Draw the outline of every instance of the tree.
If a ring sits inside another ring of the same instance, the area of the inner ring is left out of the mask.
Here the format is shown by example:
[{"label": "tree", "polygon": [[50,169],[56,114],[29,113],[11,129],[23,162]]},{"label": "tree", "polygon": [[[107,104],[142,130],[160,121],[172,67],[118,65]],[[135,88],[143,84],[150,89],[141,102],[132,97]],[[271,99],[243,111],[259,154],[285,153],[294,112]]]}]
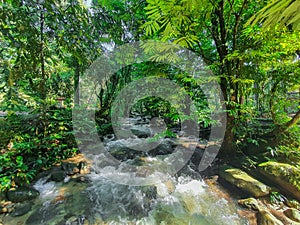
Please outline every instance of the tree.
[{"label": "tree", "polygon": [[172,1],[163,2],[155,0],[148,0],[148,5],[145,9],[147,10],[148,20],[144,25],[145,32],[147,36],[160,39],[165,41],[169,40],[188,48],[200,55],[220,79],[220,84],[227,107],[227,126],[221,154],[228,156],[234,152],[234,134],[238,120],[241,116],[245,98],[245,90],[252,81],[248,79],[245,73],[247,66],[243,60],[239,57],[232,57],[233,55],[237,56],[240,52],[243,52],[251,46],[251,39],[242,35],[243,26],[249,18],[249,14],[253,13],[258,5],[263,4],[263,1],[255,2],[250,2],[246,0],[240,0],[186,1]]},{"label": "tree", "polygon": [[[98,33],[98,37],[97,41],[99,41],[104,52],[108,52],[112,48],[125,44],[137,41],[141,38],[141,34],[140,25],[145,15],[143,9],[145,3],[139,0],[125,1],[115,0],[117,1],[106,1],[93,2],[91,6],[92,15],[91,19],[95,29]],[[98,115],[107,116],[113,101],[115,98],[119,90],[132,80],[132,66],[127,66],[122,69],[100,84],[100,89],[98,92],[98,96],[100,104]]]},{"label": "tree", "polygon": [[[266,102],[269,104],[269,110],[276,127],[271,133],[272,135],[276,134],[279,135],[285,132],[299,121],[300,109],[294,106],[297,105],[297,100],[290,100],[287,94],[289,92],[299,90],[300,71],[299,56],[298,51],[300,48],[298,37],[299,37],[299,31],[290,31],[285,28],[275,28],[272,32],[268,32],[260,30],[260,33],[253,31],[252,37],[255,39],[258,47],[247,52],[244,56],[250,60],[254,58],[259,61],[259,68],[262,73],[260,78],[263,82],[262,86],[266,87],[268,84],[270,88],[261,89]],[[291,107],[293,105],[295,114],[292,118],[289,117],[287,108]],[[249,28],[250,31],[253,28]]]},{"label": "tree", "polygon": [[[76,89],[80,73],[86,68],[99,52],[97,48],[101,43],[94,44],[96,39],[93,27],[89,24],[90,16],[89,10],[77,0],[72,0],[62,3],[56,0],[46,1],[9,1],[2,3],[1,20],[0,28],[2,34],[3,56],[4,59],[8,57],[10,67],[2,74],[9,90],[15,90],[15,95],[23,91],[32,97],[44,107],[48,107],[46,103],[53,95],[59,95],[59,90],[55,93],[49,93],[55,90],[51,86],[57,81],[62,80],[59,76],[66,72],[70,74],[74,71],[74,81],[63,79],[70,83],[74,82],[75,89]],[[8,91],[7,97],[11,99],[11,91]],[[3,61],[4,65],[8,61]]]},{"label": "tree", "polygon": [[[260,11],[250,18],[246,24],[246,26],[251,24],[253,26],[258,24],[262,24],[262,31],[270,30],[272,32],[276,32],[271,35],[277,37],[276,31],[283,32],[285,35],[287,32],[287,27],[291,31],[288,37],[289,41],[280,39],[279,46],[285,45],[283,47],[289,46],[289,52],[291,48],[292,50],[291,54],[295,56],[291,59],[294,66],[296,63],[296,67],[293,72],[291,70],[292,76],[291,77],[294,82],[299,82],[299,66],[300,48],[298,39],[300,27],[300,16],[299,12],[300,8],[300,0],[291,0],[287,1],[279,0],[274,0],[263,8]],[[273,135],[286,131],[294,125],[296,125],[300,118],[300,108],[294,116],[294,117],[282,124],[277,126],[270,134]],[[286,77],[280,77],[281,81],[274,82],[277,86],[282,81],[286,81]],[[291,43],[296,37],[296,41],[291,45]],[[274,111],[271,115],[275,115]],[[273,111],[272,108],[271,106],[271,111]],[[273,89],[274,91],[275,85]]]}]

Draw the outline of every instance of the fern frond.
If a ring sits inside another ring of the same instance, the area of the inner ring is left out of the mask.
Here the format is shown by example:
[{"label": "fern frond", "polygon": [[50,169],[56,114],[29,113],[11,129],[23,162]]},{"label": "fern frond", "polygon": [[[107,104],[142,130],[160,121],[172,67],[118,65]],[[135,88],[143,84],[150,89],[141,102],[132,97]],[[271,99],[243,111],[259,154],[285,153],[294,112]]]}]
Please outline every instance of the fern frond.
[{"label": "fern frond", "polygon": [[300,18],[299,14],[300,10],[300,0],[275,0],[263,8],[256,14],[249,19],[245,25],[246,26],[258,24],[262,23],[262,28],[267,29],[265,28],[272,27],[278,25],[281,27],[286,27],[284,26],[292,25],[294,30],[299,30],[300,24]]}]

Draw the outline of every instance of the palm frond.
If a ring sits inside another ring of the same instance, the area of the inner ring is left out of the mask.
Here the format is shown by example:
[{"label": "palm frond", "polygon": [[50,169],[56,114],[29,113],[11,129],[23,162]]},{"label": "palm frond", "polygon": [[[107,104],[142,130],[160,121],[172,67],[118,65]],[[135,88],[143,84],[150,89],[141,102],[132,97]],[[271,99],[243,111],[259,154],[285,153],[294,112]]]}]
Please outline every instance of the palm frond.
[{"label": "palm frond", "polygon": [[253,25],[257,24],[261,24],[264,29],[278,25],[280,26],[278,27],[285,27],[291,25],[295,31],[300,29],[300,0],[275,0],[263,8],[256,14],[251,17],[248,21],[245,26]]}]

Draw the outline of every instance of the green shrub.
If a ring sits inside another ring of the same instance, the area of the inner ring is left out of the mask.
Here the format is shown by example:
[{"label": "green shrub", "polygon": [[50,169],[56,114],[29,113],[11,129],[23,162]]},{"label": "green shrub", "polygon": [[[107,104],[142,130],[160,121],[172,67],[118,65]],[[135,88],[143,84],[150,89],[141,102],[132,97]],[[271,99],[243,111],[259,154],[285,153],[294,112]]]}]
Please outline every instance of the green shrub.
[{"label": "green shrub", "polygon": [[0,190],[3,191],[16,184],[20,185],[30,182],[40,170],[48,167],[65,159],[75,155],[78,151],[72,129],[72,121],[71,110],[65,109],[59,110],[50,110],[44,115],[34,113],[27,115],[9,115],[0,122],[5,126],[1,126],[0,131],[3,134],[7,134],[5,138],[1,139],[1,146],[2,148],[0,158]]}]

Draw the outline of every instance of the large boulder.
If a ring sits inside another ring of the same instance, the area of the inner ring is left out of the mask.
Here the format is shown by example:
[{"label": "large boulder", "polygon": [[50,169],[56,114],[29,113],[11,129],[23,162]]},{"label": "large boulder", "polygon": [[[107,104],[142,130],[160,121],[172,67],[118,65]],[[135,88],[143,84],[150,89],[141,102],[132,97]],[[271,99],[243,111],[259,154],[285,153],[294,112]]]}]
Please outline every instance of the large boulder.
[{"label": "large boulder", "polygon": [[228,182],[239,188],[243,191],[246,192],[255,197],[261,197],[269,194],[270,190],[270,187],[253,178],[245,172],[239,169],[227,166],[221,166],[219,170],[220,177],[222,178]]},{"label": "large boulder", "polygon": [[278,187],[285,193],[296,198],[299,202],[300,198],[300,169],[299,169],[294,166],[288,164],[275,162],[267,162],[260,164],[258,167],[261,174],[266,177],[269,181],[273,183]]},{"label": "large boulder", "polygon": [[121,160],[134,159],[137,155],[141,156],[145,156],[149,153],[150,156],[162,155],[166,155],[172,153],[177,144],[173,141],[170,139],[165,139],[160,142],[162,143],[148,141],[147,139],[141,138],[130,138],[128,139],[122,139],[114,141],[107,143],[106,147],[109,153],[113,156],[119,160]]},{"label": "large boulder", "polygon": [[20,202],[32,200],[39,196],[39,191],[38,191],[32,187],[20,187],[18,188],[9,190],[8,192],[7,190],[7,197],[9,201],[16,202]]}]

